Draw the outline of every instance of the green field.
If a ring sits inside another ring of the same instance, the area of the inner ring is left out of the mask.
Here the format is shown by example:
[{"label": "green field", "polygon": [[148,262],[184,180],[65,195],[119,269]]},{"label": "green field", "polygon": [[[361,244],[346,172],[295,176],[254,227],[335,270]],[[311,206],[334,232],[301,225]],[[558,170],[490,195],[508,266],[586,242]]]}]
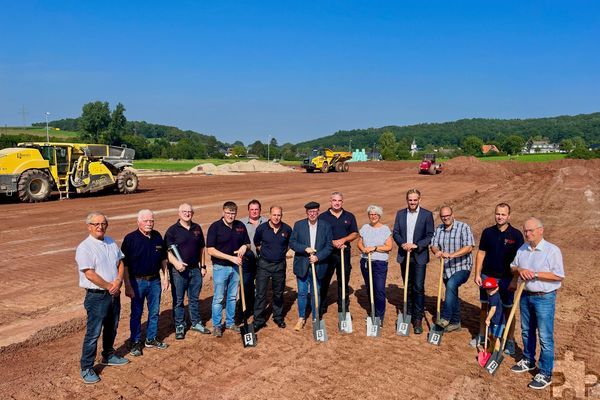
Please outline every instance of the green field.
[{"label": "green field", "polygon": [[[28,135],[39,136],[42,138],[46,138],[46,131],[45,127],[0,127],[0,134],[5,135]],[[56,130],[50,127],[49,132],[49,136],[59,139],[63,138],[71,140],[79,137],[77,132],[68,131]]]},{"label": "green field", "polygon": [[550,153],[546,154],[532,154],[513,156],[497,156],[481,157],[480,160],[485,161],[507,161],[530,162],[544,162],[562,159],[566,157],[566,154],[558,153]]},{"label": "green field", "polygon": [[173,160],[156,158],[154,159],[134,160],[134,168],[139,169],[161,170],[166,171],[186,171],[200,164],[206,163],[210,163],[217,165],[236,162],[242,160],[238,159],[233,160],[231,159],[221,159],[185,160]]}]

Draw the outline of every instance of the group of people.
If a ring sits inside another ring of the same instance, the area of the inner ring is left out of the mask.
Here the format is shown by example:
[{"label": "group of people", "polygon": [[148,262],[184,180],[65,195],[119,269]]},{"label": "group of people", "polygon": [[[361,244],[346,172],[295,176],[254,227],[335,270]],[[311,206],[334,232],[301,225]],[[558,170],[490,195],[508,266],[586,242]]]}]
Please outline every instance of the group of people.
[{"label": "group of people", "polygon": [[[89,236],[78,246],[76,254],[81,286],[86,289],[84,305],[88,316],[81,360],[81,377],[85,383],[97,383],[100,379],[93,368],[99,335],[103,335],[102,365],[125,365],[129,360],[114,353],[114,344],[120,313],[120,291],[124,283],[126,296],[131,298],[130,337],[130,356],[142,356],[144,348],[165,349],[169,346],[157,336],[161,294],[170,288],[173,299],[173,319],[176,339],[181,341],[189,330],[222,338],[224,331],[240,332],[239,321],[253,316],[253,330],[258,331],[266,326],[267,291],[270,283],[272,291],[272,320],[278,328],[286,328],[283,312],[283,296],[286,279],[286,255],[290,249],[294,251],[293,268],[297,283],[298,319],[293,329],[300,332],[311,314],[313,320],[320,319],[327,310],[327,298],[333,275],[337,276],[337,312],[349,309],[350,299],[342,284],[348,287],[351,273],[351,244],[355,241],[360,254],[360,267],[369,296],[369,266],[372,274],[375,318],[384,326],[386,305],[386,283],[390,253],[395,242],[398,247],[397,259],[404,278],[406,271],[407,308],[415,334],[423,334],[426,267],[432,254],[443,263],[443,281],[446,288],[444,304],[435,325],[447,332],[458,331],[461,327],[459,288],[473,275],[473,282],[480,287],[480,332],[471,343],[474,347],[483,344],[487,325],[492,325],[492,336],[499,338],[512,305],[518,279],[526,283],[520,304],[523,357],[511,370],[518,373],[536,370],[535,354],[538,334],[540,347],[539,370],[528,387],[542,390],[551,383],[554,356],[553,327],[556,293],[565,274],[559,248],[543,239],[543,225],[539,219],[529,218],[524,222],[523,234],[509,223],[510,206],[503,202],[494,207],[495,224],[483,230],[474,263],[472,254],[475,244],[470,225],[455,219],[452,207],[443,205],[438,212],[442,223],[435,227],[432,212],[420,206],[421,194],[416,188],[406,192],[407,207],[397,212],[392,230],[382,223],[383,207],[371,204],[366,211],[369,222],[358,229],[355,216],[343,207],[344,200],[341,192],[331,193],[329,209],[321,213],[319,203],[312,201],[305,205],[306,217],[296,222],[293,227],[283,222],[283,207],[276,205],[270,206],[268,218],[262,217],[260,201],[252,199],[248,204],[248,216],[237,220],[237,204],[230,201],[223,203],[222,217],[210,225],[205,239],[202,227],[192,221],[194,210],[188,202],[179,205],[179,219],[167,229],[164,238],[154,228],[154,213],[150,210],[139,210],[136,230],[126,235],[120,248],[106,233],[109,221],[103,213],[91,212],[86,219]],[[212,331],[205,326],[200,314],[199,297],[207,270],[206,257],[211,256],[214,291],[212,301]],[[508,332],[505,352],[515,353],[514,324]],[[148,321],[144,340],[142,340],[141,318],[145,301],[148,311]],[[189,325],[186,321],[184,303],[186,292],[188,297]],[[244,291],[244,305],[238,303],[238,289]]]}]

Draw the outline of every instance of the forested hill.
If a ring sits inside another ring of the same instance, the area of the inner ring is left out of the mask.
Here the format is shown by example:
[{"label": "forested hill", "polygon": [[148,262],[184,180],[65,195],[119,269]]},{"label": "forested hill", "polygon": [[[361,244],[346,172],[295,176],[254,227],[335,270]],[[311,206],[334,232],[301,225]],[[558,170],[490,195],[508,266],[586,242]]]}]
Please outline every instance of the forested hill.
[{"label": "forested hill", "polygon": [[600,112],[596,113],[531,119],[463,119],[451,122],[439,123],[429,123],[406,126],[387,126],[379,128],[357,129],[346,131],[339,131],[332,135],[296,144],[300,148],[312,148],[319,147],[348,148],[352,139],[352,148],[369,148],[378,142],[380,136],[385,132],[392,132],[400,143],[410,143],[414,138],[419,147],[424,147],[429,144],[435,146],[460,146],[464,137],[473,135],[479,137],[486,143],[501,143],[508,135],[517,135],[526,140],[530,138],[539,137],[548,138],[551,142],[558,143],[563,139],[582,138],[590,145],[600,143]]}]

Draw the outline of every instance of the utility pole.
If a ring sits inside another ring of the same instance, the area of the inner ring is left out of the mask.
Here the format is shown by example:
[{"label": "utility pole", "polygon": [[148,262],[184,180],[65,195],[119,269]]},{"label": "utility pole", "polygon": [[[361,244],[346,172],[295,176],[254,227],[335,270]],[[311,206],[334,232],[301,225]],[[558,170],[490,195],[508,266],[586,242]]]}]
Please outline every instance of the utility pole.
[{"label": "utility pole", "polygon": [[352,152],[352,147],[351,142],[352,144],[352,139],[349,139],[349,152]]},{"label": "utility pole", "polygon": [[270,146],[271,136],[269,133],[268,138],[268,163],[270,160]]},{"label": "utility pole", "polygon": [[49,142],[49,130],[48,121],[48,117],[50,114],[49,112],[45,112],[46,128],[46,141],[47,145]]},{"label": "utility pole", "polygon": [[26,110],[24,105],[22,105],[21,110],[19,112],[22,118],[23,127],[26,127],[26,115],[29,113]]}]

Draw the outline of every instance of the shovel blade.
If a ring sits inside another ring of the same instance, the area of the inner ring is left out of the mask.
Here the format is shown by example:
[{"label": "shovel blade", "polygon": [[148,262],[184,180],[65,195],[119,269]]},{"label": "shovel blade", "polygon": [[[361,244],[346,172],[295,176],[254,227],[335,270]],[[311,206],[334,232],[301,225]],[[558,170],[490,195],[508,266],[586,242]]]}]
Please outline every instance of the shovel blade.
[{"label": "shovel blade", "polygon": [[438,327],[437,325],[433,325],[431,329],[428,334],[428,343],[429,343],[433,345],[440,346],[444,331],[443,329]]},{"label": "shovel blade", "polygon": [[480,351],[478,354],[478,362],[480,366],[485,368],[485,367],[487,363],[491,357],[492,354],[484,350],[485,351]]},{"label": "shovel blade", "polygon": [[251,347],[255,347],[257,343],[257,338],[252,325],[248,325],[247,322],[240,328],[240,333],[242,341],[244,348]]},{"label": "shovel blade", "polygon": [[338,312],[338,327],[340,332],[343,333],[352,333],[352,321],[351,316],[349,312],[345,312],[345,313],[340,312],[339,314]]},{"label": "shovel blade", "polygon": [[381,335],[381,321],[379,317],[371,318],[373,317],[368,317],[367,320],[367,336],[370,337],[380,337]]},{"label": "shovel blade", "polygon": [[329,339],[328,338],[324,320],[313,320],[313,324],[312,326],[314,339],[318,342],[325,342]]},{"label": "shovel blade", "polygon": [[396,334],[400,336],[409,336],[411,319],[411,315],[407,314],[399,313],[397,322],[396,327]]},{"label": "shovel blade", "polygon": [[494,352],[489,358],[484,368],[489,372],[487,373],[494,375],[498,369],[504,358],[504,355],[499,351],[494,351]]}]

